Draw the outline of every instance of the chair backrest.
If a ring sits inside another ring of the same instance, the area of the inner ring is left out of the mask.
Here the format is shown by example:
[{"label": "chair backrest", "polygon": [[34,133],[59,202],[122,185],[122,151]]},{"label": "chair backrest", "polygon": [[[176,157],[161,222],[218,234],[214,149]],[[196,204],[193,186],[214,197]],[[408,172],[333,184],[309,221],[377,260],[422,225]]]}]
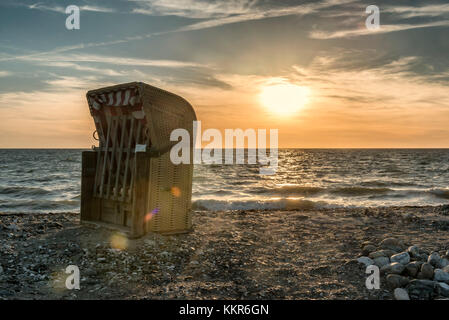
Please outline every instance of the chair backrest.
[{"label": "chair backrest", "polygon": [[[130,83],[93,90],[86,93],[91,114],[94,120],[99,139],[99,146],[97,150],[95,177],[93,191],[93,196],[101,201],[101,215],[100,220],[108,222],[130,226],[135,188],[136,174],[135,148],[137,144],[146,145],[148,151],[160,152],[161,156],[149,160],[149,176],[145,178],[149,180],[149,190],[148,209],[161,211],[146,226],[147,231],[164,231],[187,230],[191,227],[190,214],[193,165],[175,165],[171,163],[168,151],[176,142],[170,142],[170,135],[173,130],[183,128],[189,132],[191,141],[191,160],[193,156],[193,121],[197,119],[193,108],[186,100],[170,92],[139,82]],[[179,194],[174,196],[168,191],[173,186]],[[140,174],[137,178],[142,178]]]}]

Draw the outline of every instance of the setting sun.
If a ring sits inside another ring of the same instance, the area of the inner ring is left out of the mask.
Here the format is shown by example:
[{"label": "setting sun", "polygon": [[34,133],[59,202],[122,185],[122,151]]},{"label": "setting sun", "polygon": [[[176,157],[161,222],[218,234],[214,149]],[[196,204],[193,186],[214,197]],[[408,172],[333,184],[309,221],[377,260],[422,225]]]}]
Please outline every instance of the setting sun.
[{"label": "setting sun", "polygon": [[281,115],[289,115],[299,111],[307,103],[309,94],[309,88],[295,85],[291,84],[278,84],[266,86],[262,89],[260,95],[260,100],[263,106],[265,106],[270,112],[275,113]]}]

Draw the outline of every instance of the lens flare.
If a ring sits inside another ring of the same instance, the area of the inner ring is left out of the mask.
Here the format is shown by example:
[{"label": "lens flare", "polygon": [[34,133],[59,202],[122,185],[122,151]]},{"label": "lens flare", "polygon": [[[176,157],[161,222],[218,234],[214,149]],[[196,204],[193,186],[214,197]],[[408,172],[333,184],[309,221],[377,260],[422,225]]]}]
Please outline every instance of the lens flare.
[{"label": "lens flare", "polygon": [[125,235],[118,233],[116,233],[112,235],[110,239],[111,248],[120,250],[124,250],[128,248],[128,240]]},{"label": "lens flare", "polygon": [[149,222],[159,211],[159,209],[157,208],[153,210],[145,215],[145,219],[144,217],[145,222]]},{"label": "lens flare", "polygon": [[69,276],[63,272],[65,271],[60,270],[59,271],[55,271],[50,274],[48,278],[48,287],[56,294],[60,294],[64,293],[67,289],[65,284],[66,278]]},{"label": "lens flare", "polygon": [[171,188],[171,194],[175,197],[180,197],[181,193],[181,192],[180,188],[174,186],[174,187]]}]

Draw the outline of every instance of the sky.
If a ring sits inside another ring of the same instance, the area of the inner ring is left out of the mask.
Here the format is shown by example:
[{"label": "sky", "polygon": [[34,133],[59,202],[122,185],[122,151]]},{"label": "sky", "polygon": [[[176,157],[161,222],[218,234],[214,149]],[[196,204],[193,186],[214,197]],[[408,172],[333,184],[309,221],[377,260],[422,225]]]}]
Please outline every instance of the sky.
[{"label": "sky", "polygon": [[[85,96],[88,90],[126,82],[141,81],[179,94],[192,104],[204,129],[279,129],[279,147],[316,148],[428,148],[449,147],[449,4],[445,1],[361,1],[339,0],[303,1],[233,0],[227,1],[187,0],[54,0],[45,1],[1,0],[0,8],[0,148],[87,148],[96,143],[92,138],[94,127]],[[297,112],[282,116],[264,105],[260,98],[265,89],[276,84],[287,84],[307,88],[307,100]],[[80,30],[67,30],[65,8],[73,4],[80,8]],[[365,12],[367,5],[377,5],[380,11],[380,28],[369,30],[364,23],[369,15]]]}]

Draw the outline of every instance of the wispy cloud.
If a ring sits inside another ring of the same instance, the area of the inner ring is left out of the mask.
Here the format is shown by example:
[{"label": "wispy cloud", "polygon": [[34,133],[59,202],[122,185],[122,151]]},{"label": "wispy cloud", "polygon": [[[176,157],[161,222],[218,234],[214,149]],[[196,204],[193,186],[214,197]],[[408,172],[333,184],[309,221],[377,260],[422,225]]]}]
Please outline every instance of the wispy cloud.
[{"label": "wispy cloud", "polygon": [[351,53],[343,51],[332,56],[318,55],[309,66],[293,66],[294,72],[287,76],[292,81],[301,85],[313,87],[317,99],[325,101],[334,101],[335,106],[341,106],[334,100],[342,100],[350,102],[352,106],[363,107],[365,112],[382,108],[400,112],[432,106],[449,104],[449,96],[445,93],[447,84],[434,81],[440,74],[432,74],[426,75],[413,71],[423,62],[421,58],[416,56],[401,57],[378,64],[368,60],[365,65],[350,65],[346,58]]},{"label": "wispy cloud", "polygon": [[229,24],[293,15],[304,15],[313,13],[319,10],[343,4],[354,2],[356,0],[327,0],[296,5],[286,5],[272,4],[268,5],[256,0],[234,1],[221,1],[209,2],[202,0],[184,0],[180,1],[168,0],[139,0],[141,7],[133,10],[134,13],[138,13],[152,15],[174,15],[196,19],[208,19],[205,21],[197,22],[180,28],[174,31],[189,31],[210,28]]},{"label": "wispy cloud", "polygon": [[313,39],[326,39],[347,38],[380,34],[403,31],[405,30],[425,28],[434,27],[444,27],[449,26],[449,19],[444,21],[438,21],[427,23],[413,24],[381,25],[380,28],[371,30],[363,27],[359,29],[351,29],[335,31],[319,31],[317,30],[310,32],[309,36]]},{"label": "wispy cloud", "polygon": [[26,6],[30,9],[32,9],[44,11],[51,11],[61,13],[65,13],[65,8],[64,8],[61,6],[51,6],[40,3],[36,3],[34,4]]},{"label": "wispy cloud", "polygon": [[[197,19],[200,17],[207,19],[205,21],[195,22],[176,29],[131,36],[109,41],[86,43],[81,43],[76,45],[59,47],[48,51],[31,53],[26,55],[18,56],[0,56],[0,61],[25,60],[54,53],[60,53],[96,47],[110,46],[125,43],[132,41],[147,39],[155,36],[179,32],[199,30],[241,22],[293,15],[302,15],[311,14],[320,10],[346,4],[352,3],[357,0],[324,0],[320,2],[313,2],[300,5],[290,6],[280,6],[271,4],[263,7],[258,0],[233,1],[228,4],[218,1],[210,3],[203,0],[183,0],[179,1],[171,0],[128,0],[137,3],[142,7],[134,9],[133,13],[139,13],[151,15],[175,15]],[[55,7],[45,6],[39,3],[31,6],[34,9],[50,10],[55,11],[62,12],[62,7]],[[93,11],[94,6],[86,6]],[[165,61],[158,61],[159,65]],[[173,62],[166,65],[173,65]]]},{"label": "wispy cloud", "polygon": [[[53,6],[40,3],[36,3],[31,5],[27,5],[28,9],[32,9],[44,11],[51,11],[65,14],[66,7],[64,7],[57,5],[53,5]],[[98,12],[105,13],[109,13],[116,12],[116,10],[111,8],[102,7],[90,5],[82,5],[84,6],[79,6],[80,10],[83,11]]]},{"label": "wispy cloud", "polygon": [[90,5],[83,5],[85,6],[80,6],[80,10],[82,11],[99,12],[106,13],[110,13],[117,12],[115,9],[111,8],[102,7]]},{"label": "wispy cloud", "polygon": [[[329,14],[323,16],[333,18],[344,16],[346,21],[339,22],[334,26],[333,30],[314,30],[309,33],[310,38],[315,39],[326,39],[349,38],[389,33],[407,30],[437,27],[444,27],[449,26],[449,4],[432,4],[414,7],[408,6],[380,6],[381,21],[380,28],[369,30],[364,25],[364,12],[363,7],[359,4],[354,4],[354,10],[349,10],[338,8]],[[351,21],[354,28],[348,29],[348,21]],[[381,23],[385,14],[388,24]],[[421,18],[421,19],[413,21],[412,18]],[[360,23],[353,23],[357,21]]]},{"label": "wispy cloud", "polygon": [[38,64],[42,66],[52,67],[63,68],[67,68],[79,71],[85,71],[103,75],[108,76],[122,76],[126,74],[112,69],[99,68],[90,66],[86,66],[70,62],[57,62],[47,61],[43,61]]},{"label": "wispy cloud", "polygon": [[67,58],[73,60],[71,61],[88,62],[105,63],[118,65],[131,66],[136,66],[159,67],[174,68],[197,67],[205,67],[205,65],[200,64],[192,62],[188,62],[172,60],[161,60],[147,59],[129,58],[115,57],[92,55],[73,55]]},{"label": "wispy cloud", "polygon": [[392,13],[397,15],[402,18],[428,17],[434,17],[441,16],[449,14],[449,4],[429,4],[431,5],[419,6],[412,7],[410,6],[389,6],[382,10],[384,12]]},{"label": "wispy cloud", "polygon": [[62,55],[56,54],[45,54],[47,55],[17,57],[17,60],[32,62],[41,62],[45,63],[56,62],[85,62],[101,64],[108,64],[122,66],[135,66],[154,67],[177,68],[207,67],[206,65],[190,62],[171,60],[139,59],[141,58],[129,58],[110,56],[87,54],[66,54]]},{"label": "wispy cloud", "polygon": [[88,62],[118,65],[127,65],[153,67],[178,68],[211,67],[206,65],[193,62],[170,60],[145,59],[108,56],[88,54],[66,54],[66,52],[101,46],[112,45],[129,41],[132,39],[124,38],[126,39],[115,40],[108,42],[104,42],[81,44],[70,46],[64,46],[47,51],[15,56],[9,55],[0,56],[0,62],[15,61],[42,62]]},{"label": "wispy cloud", "polygon": [[256,0],[239,0],[217,1],[185,0],[129,0],[139,5],[139,8],[135,8],[131,11],[137,13],[158,16],[174,15],[196,19],[217,18],[222,18],[231,15],[237,15],[246,14],[253,11],[258,1]]},{"label": "wispy cloud", "polygon": [[[109,46],[117,44],[125,43],[133,40],[145,38],[142,36],[133,36],[131,37],[126,37],[122,39],[107,41],[98,42],[84,43],[68,46],[63,46],[52,49],[47,51],[33,52],[26,54],[14,56],[12,55],[0,55],[0,62],[4,61],[23,60],[32,60],[33,58],[38,59],[45,56],[77,50],[106,46]],[[149,35],[145,37],[149,37]]]},{"label": "wispy cloud", "polygon": [[94,76],[75,77],[69,76],[62,76],[54,79],[49,80],[45,81],[51,86],[51,91],[61,91],[68,89],[78,89],[83,90],[88,87],[94,85],[98,85],[99,81],[98,77]]}]

